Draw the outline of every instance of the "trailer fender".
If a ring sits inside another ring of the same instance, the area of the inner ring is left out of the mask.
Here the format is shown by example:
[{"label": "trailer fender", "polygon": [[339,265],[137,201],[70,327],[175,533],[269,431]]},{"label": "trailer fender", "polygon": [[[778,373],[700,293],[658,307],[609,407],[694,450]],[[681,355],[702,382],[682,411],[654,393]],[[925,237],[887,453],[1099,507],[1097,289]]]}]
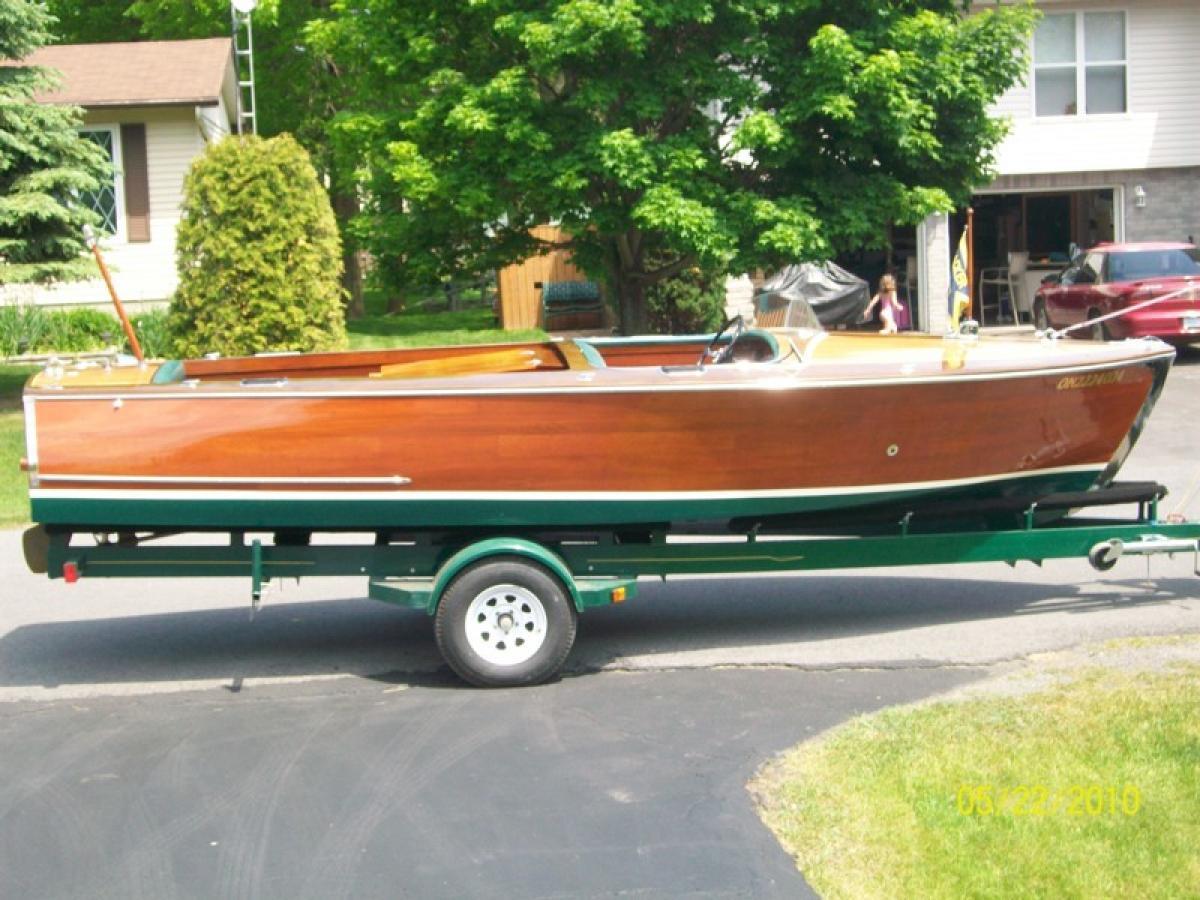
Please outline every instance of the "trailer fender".
[{"label": "trailer fender", "polygon": [[581,612],[585,605],[574,577],[562,559],[549,549],[533,541],[520,538],[491,538],[468,545],[451,556],[437,571],[428,601],[427,612],[431,615],[435,614],[446,587],[461,571],[480,560],[500,556],[517,556],[531,560],[541,565],[558,578],[568,592],[577,611]]}]

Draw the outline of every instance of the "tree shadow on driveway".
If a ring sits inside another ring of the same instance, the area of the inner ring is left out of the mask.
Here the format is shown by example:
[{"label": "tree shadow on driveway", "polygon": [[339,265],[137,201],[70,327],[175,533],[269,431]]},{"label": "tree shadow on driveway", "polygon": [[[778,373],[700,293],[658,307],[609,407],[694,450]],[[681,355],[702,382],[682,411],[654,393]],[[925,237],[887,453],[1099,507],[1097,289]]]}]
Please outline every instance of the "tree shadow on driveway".
[{"label": "tree shadow on driveway", "polygon": [[[733,577],[641,582],[638,597],[624,604],[585,612],[567,671],[584,672],[610,668],[665,668],[701,665],[791,665],[810,668],[976,664],[1118,633],[1156,633],[1197,627],[1200,621],[1196,579],[1104,579],[1079,584],[916,576],[904,574]],[[21,625],[0,638],[0,699],[28,699],[45,687],[138,684],[148,690],[180,690],[220,682],[237,691],[245,681],[326,677],[348,674],[390,682],[452,684],[434,644],[431,620],[424,614],[357,598],[264,605],[253,622],[238,607],[155,614],[148,599],[146,614]]]}]

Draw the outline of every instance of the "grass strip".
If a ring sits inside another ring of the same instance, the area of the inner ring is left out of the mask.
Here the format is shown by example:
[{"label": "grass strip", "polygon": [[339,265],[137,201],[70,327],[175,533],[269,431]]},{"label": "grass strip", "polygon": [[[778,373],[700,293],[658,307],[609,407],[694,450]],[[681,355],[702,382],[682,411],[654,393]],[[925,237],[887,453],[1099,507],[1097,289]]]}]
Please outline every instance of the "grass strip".
[{"label": "grass strip", "polygon": [[0,526],[18,525],[29,522],[30,512],[28,500],[28,475],[19,469],[19,460],[25,453],[23,418],[21,412],[0,412]]},{"label": "grass strip", "polygon": [[826,898],[923,897],[1113,897],[1168,898],[1200,895],[1200,668],[1192,663],[1158,673],[1087,669],[1072,681],[1039,693],[892,709],[851,721],[821,739],[801,745],[766,768],[753,785],[764,818],[816,891]]},{"label": "grass strip", "polygon": [[19,468],[19,459],[25,455],[25,446],[21,394],[25,381],[37,368],[22,366],[0,366],[0,526],[23,524],[29,521],[28,486],[28,475]]},{"label": "grass strip", "polygon": [[490,309],[480,308],[454,312],[436,312],[430,313],[408,312],[392,315],[373,315],[347,322],[351,349],[379,349],[391,347],[504,343],[545,340],[547,336],[543,331],[536,329],[505,331],[499,328]]}]

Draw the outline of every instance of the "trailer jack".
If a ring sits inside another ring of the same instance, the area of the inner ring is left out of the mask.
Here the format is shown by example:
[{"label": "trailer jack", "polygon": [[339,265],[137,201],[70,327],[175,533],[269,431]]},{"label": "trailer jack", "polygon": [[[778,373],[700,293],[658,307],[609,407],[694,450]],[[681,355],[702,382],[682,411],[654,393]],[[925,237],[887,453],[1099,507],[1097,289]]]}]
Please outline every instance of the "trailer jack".
[{"label": "trailer jack", "polygon": [[1137,540],[1125,541],[1115,538],[1100,542],[1093,546],[1088,554],[1088,561],[1097,571],[1107,571],[1113,568],[1118,560],[1123,556],[1150,556],[1164,554],[1173,555],[1179,552],[1191,552],[1193,556],[1193,569],[1195,574],[1200,576],[1200,539],[1174,539],[1158,535],[1148,534]]}]

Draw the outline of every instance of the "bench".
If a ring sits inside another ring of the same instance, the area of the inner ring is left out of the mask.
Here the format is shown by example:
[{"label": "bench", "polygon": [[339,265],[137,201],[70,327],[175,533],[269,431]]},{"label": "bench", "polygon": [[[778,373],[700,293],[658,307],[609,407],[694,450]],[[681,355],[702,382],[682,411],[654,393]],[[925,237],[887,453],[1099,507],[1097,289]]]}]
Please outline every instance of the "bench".
[{"label": "bench", "polygon": [[547,331],[558,330],[597,329],[604,327],[604,306],[600,287],[595,281],[560,281],[543,283],[541,297],[542,325]]}]

